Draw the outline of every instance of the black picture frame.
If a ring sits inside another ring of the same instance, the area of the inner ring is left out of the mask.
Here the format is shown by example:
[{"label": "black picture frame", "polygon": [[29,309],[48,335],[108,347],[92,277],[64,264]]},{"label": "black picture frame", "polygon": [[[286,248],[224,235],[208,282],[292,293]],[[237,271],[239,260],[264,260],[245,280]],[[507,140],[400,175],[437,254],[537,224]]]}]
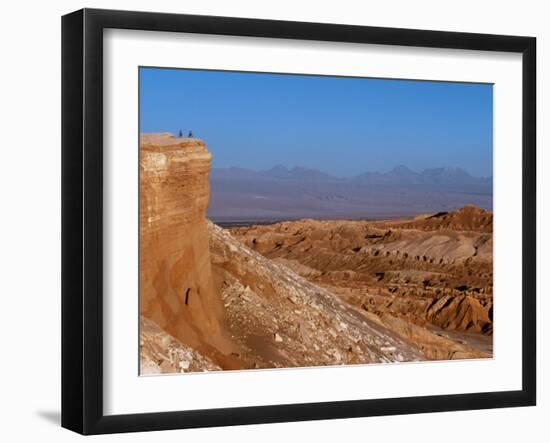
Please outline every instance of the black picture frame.
[{"label": "black picture frame", "polygon": [[[82,434],[94,434],[341,418],[525,406],[536,405],[536,103],[536,38],[525,37],[432,31],[190,15],[84,9],[63,16],[62,21],[62,426]],[[522,54],[523,75],[522,120],[523,185],[522,280],[522,390],[493,392],[299,404],[289,404],[123,415],[103,415],[103,307],[102,303],[103,265],[103,87],[103,31],[109,28],[326,41],[509,52]]]}]

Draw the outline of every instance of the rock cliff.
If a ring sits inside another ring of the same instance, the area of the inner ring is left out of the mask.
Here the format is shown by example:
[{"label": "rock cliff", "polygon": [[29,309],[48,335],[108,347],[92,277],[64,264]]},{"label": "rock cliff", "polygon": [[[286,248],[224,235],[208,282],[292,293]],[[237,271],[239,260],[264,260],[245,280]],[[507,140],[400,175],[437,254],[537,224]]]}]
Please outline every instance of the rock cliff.
[{"label": "rock cliff", "polygon": [[208,174],[210,169],[211,155],[202,141],[196,139],[176,138],[168,134],[141,135],[140,142],[140,313],[182,343],[207,354],[228,353],[231,349],[229,341],[223,334],[223,305],[213,286],[209,248],[209,240],[205,217],[209,194]]}]

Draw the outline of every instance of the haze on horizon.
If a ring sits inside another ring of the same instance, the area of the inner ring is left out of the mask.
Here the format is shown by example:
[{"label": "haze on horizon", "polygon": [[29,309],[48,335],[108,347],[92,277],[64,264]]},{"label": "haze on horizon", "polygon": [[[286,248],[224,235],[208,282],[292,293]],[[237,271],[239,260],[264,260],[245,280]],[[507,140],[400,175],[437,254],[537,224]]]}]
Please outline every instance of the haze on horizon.
[{"label": "haze on horizon", "polygon": [[387,172],[399,165],[404,165],[416,172],[431,168],[448,167],[462,168],[473,176],[484,177],[492,176],[493,85],[462,83],[255,73],[152,68],[140,68],[140,132],[170,132],[176,135],[180,129],[204,140],[213,155],[213,168],[236,167],[260,171],[281,165],[291,168],[301,166],[322,171],[340,177],[350,177],[369,171]]}]

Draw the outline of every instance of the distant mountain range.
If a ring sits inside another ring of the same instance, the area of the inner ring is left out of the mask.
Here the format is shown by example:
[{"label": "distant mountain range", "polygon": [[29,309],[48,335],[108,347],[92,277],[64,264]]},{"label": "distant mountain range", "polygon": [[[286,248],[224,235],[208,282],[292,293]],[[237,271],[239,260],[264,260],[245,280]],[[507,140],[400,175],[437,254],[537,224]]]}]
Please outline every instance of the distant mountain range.
[{"label": "distant mountain range", "polygon": [[443,167],[426,169],[419,173],[417,173],[406,167],[401,165],[396,167],[387,173],[369,172],[363,173],[351,179],[355,182],[370,184],[415,185],[450,185],[454,186],[469,185],[467,186],[475,185],[483,187],[492,187],[492,177],[474,177],[462,169],[457,167]]},{"label": "distant mountain range", "polygon": [[375,172],[366,172],[350,178],[343,178],[334,176],[319,170],[298,166],[290,169],[283,165],[277,165],[270,169],[262,171],[257,171],[241,168],[214,168],[211,173],[211,177],[215,179],[255,179],[260,179],[264,178],[305,181],[340,182],[347,182],[358,185],[379,185],[398,186],[402,185],[437,186],[467,187],[478,186],[488,191],[492,188],[492,177],[474,177],[459,167],[443,167],[426,169],[418,173],[403,165],[397,166],[390,171],[385,173]]},{"label": "distant mountain range", "polygon": [[266,171],[259,172],[262,175],[275,178],[306,180],[327,180],[331,181],[340,179],[329,174],[315,169],[310,169],[305,167],[299,166],[290,169],[282,165],[278,165]]},{"label": "distant mountain range", "polygon": [[343,181],[348,180],[333,176],[329,174],[315,169],[311,169],[299,166],[292,168],[288,168],[282,165],[277,165],[270,169],[262,171],[256,171],[237,167],[223,168],[213,168],[211,172],[211,178],[218,178],[252,179],[253,178],[259,179],[263,178],[274,179],[286,179],[306,181]]},{"label": "distant mountain range", "polygon": [[433,213],[452,210],[470,204],[486,209],[492,210],[492,178],[473,177],[461,168],[433,168],[417,173],[404,166],[398,166],[386,173],[366,172],[351,178],[336,177],[325,172],[300,166],[291,168],[279,165],[267,170],[257,171],[241,168],[212,168],[210,176],[211,196],[207,215],[216,222],[229,222],[241,220],[285,220],[304,217],[332,219],[343,218],[381,218],[409,216],[421,213]]}]

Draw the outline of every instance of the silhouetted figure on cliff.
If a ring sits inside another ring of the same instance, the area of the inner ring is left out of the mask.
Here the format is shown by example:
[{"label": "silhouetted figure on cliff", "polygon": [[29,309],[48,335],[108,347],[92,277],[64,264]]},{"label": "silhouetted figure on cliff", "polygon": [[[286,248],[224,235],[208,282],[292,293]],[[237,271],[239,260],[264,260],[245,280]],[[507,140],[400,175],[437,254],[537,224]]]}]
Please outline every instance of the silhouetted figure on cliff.
[{"label": "silhouetted figure on cliff", "polygon": [[181,129],[180,128],[178,135],[179,138],[182,138],[183,137],[183,133]]},{"label": "silhouetted figure on cliff", "polygon": [[188,138],[193,138],[193,134],[191,130],[190,130],[188,134]]}]

